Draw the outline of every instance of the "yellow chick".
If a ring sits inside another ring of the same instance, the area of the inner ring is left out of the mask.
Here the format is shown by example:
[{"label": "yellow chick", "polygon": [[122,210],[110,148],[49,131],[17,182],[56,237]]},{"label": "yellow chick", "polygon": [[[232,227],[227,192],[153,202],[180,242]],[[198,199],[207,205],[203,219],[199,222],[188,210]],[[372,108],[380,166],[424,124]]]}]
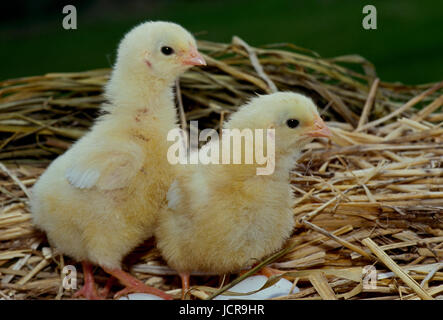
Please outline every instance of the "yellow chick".
[{"label": "yellow chick", "polygon": [[118,55],[110,80],[105,89],[105,95],[108,102],[101,107],[104,113],[95,123],[91,130],[51,164],[34,186],[31,202],[31,210],[35,225],[46,232],[50,243],[61,252],[82,262],[85,275],[85,285],[76,295],[92,299],[103,298],[96,292],[91,265],[97,264],[127,287],[116,295],[121,295],[133,292],[153,293],[166,298],[171,298],[160,290],[147,286],[121,269],[122,258],[143,241],[153,234],[154,221],[173,178],[170,165],[165,156],[168,147],[167,132],[176,127],[177,120],[174,101],[173,86],[178,76],[194,65],[205,65],[205,61],[197,49],[195,40],[189,32],[177,24],[165,22],[146,22],[137,26],[125,35],[118,48]]},{"label": "yellow chick", "polygon": [[[255,98],[246,105],[241,107],[224,126],[223,135],[226,129],[267,129],[267,137],[273,138],[263,144],[268,153],[272,150],[271,146],[272,140],[275,147],[275,160],[272,174],[257,174],[259,166],[255,160],[250,164],[246,164],[246,142],[242,152],[243,164],[222,164],[176,165],[176,177],[167,194],[168,204],[159,214],[155,235],[158,247],[168,264],[180,273],[184,290],[189,289],[189,273],[193,271],[203,271],[222,274],[238,271],[255,263],[259,260],[279,249],[290,235],[294,227],[293,208],[293,197],[290,186],[289,174],[303,146],[315,137],[329,137],[331,133],[319,115],[312,100],[302,95],[288,92],[281,92]],[[213,144],[220,148],[219,155],[226,151],[231,151],[229,160],[233,159],[233,143],[227,145],[222,140],[212,140],[199,150],[212,150]],[[254,144],[254,155],[260,144]]]}]

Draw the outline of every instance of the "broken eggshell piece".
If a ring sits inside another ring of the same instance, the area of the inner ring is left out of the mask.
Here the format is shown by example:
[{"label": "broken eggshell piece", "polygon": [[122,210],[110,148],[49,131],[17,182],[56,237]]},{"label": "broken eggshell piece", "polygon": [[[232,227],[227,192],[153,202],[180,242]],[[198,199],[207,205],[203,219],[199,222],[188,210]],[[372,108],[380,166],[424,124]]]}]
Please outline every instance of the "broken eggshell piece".
[{"label": "broken eggshell piece", "polygon": [[[220,295],[214,298],[214,300],[232,300],[230,299],[239,300],[263,300],[277,297],[299,292],[299,289],[295,286],[291,292],[293,285],[288,279],[281,278],[278,282],[267,288],[255,293],[248,295],[233,296],[231,295]],[[246,293],[258,290],[267,282],[268,278],[262,275],[255,275],[247,278],[229,289],[230,292]]]}]

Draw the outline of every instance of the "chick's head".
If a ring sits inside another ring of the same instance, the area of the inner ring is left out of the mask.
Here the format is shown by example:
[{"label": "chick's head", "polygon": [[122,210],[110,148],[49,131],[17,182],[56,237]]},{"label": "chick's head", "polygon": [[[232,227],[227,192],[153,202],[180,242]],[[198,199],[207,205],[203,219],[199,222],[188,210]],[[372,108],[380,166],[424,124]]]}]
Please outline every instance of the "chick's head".
[{"label": "chick's head", "polygon": [[316,137],[330,137],[331,133],[329,129],[321,118],[317,111],[317,107],[310,98],[300,94],[289,92],[280,92],[276,93],[255,97],[249,103],[242,107],[233,115],[225,127],[230,128],[249,129],[274,129],[275,141],[275,150],[279,153],[291,153],[300,149]]},{"label": "chick's head", "polygon": [[135,27],[125,35],[119,46],[116,68],[125,68],[132,76],[151,76],[168,81],[172,81],[190,67],[200,65],[207,65],[204,59],[198,51],[196,42],[193,36],[181,26],[174,23],[166,22],[145,22]]}]

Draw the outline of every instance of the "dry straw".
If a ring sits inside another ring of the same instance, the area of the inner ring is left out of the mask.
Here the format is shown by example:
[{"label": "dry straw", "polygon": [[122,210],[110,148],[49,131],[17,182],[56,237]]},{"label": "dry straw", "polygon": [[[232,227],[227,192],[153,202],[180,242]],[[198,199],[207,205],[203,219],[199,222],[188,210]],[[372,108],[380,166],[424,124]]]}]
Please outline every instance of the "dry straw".
[{"label": "dry straw", "polygon": [[[193,286],[189,293],[193,299],[208,299],[222,293],[228,294],[233,285],[266,265],[284,271],[283,275],[271,277],[265,288],[283,276],[297,284],[301,291],[278,299],[441,299],[443,290],[443,178],[443,135],[441,106],[443,102],[443,82],[411,86],[380,81],[372,65],[360,56],[353,55],[326,59],[313,52],[286,43],[255,48],[236,36],[231,44],[199,41],[199,46],[206,54],[208,67],[188,71],[179,81],[178,108],[183,126],[188,120],[199,120],[201,127],[219,128],[224,119],[251,96],[282,90],[302,92],[312,97],[319,106],[333,133],[332,141],[320,140],[311,143],[291,174],[291,182],[297,199],[294,209],[294,218],[298,222],[293,234],[283,248],[240,276],[223,277],[201,273],[193,275]],[[28,206],[28,197],[33,184],[49,162],[85,133],[97,115],[103,100],[102,89],[109,77],[109,69],[72,73],[55,73],[0,82],[0,299],[71,299],[72,292],[61,287],[63,266],[76,262],[49,249],[46,237],[33,228]],[[130,254],[126,263],[137,277],[180,298],[181,294],[175,271],[166,266],[151,240]],[[377,268],[376,288],[366,286],[364,271],[369,264]],[[106,282],[105,274],[98,270],[95,274],[100,285]]]}]

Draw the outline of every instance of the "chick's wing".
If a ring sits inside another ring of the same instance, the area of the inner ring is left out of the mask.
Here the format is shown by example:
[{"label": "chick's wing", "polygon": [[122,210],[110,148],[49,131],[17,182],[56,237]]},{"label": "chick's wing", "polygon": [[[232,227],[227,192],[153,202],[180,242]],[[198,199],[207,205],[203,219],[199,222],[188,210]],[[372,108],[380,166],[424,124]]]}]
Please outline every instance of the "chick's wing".
[{"label": "chick's wing", "polygon": [[72,165],[68,166],[65,176],[71,185],[80,189],[89,189],[95,186],[102,190],[112,190],[126,187],[131,180],[141,169],[143,165],[143,154],[140,148],[134,144],[127,144],[124,149],[103,148],[89,153],[84,157],[75,161]]}]

